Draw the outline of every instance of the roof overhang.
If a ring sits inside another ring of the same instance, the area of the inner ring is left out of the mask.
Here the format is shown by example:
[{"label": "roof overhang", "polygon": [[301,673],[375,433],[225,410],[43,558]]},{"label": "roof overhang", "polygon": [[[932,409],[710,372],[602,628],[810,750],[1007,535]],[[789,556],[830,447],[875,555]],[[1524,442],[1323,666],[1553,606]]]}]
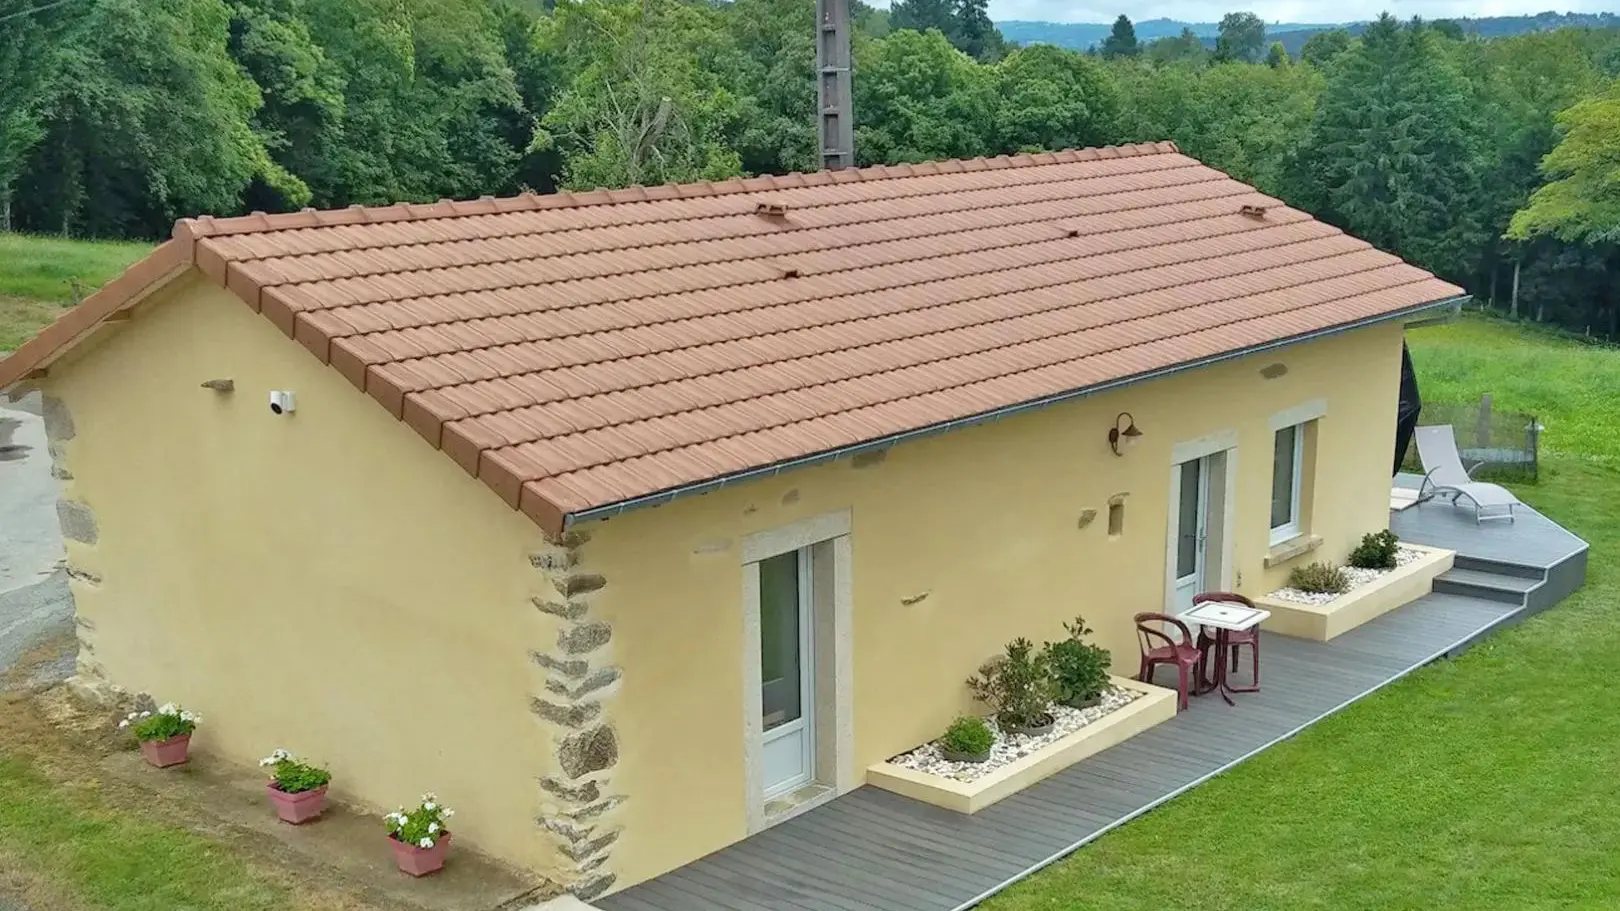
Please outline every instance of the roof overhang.
[{"label": "roof overhang", "polygon": [[1271,350],[1330,337],[1379,324],[1399,322],[1407,328],[1449,322],[1456,319],[1469,295],[1449,297],[1303,334],[1242,348],[965,417],[870,440],[851,446],[830,450],[659,492],[562,515],[563,528],[583,522],[609,518],[639,508],[657,506],[679,498],[711,492],[718,489],[796,469],[890,447],[894,444],[996,420],[1076,399],[1118,389]]},{"label": "roof overhang", "polygon": [[0,359],[0,392],[22,381],[41,378],[53,362],[109,324],[118,324],[122,315],[187,271],[192,264],[190,244],[180,239],[171,239],[157,247],[110,282],[75,306],[9,355]]}]

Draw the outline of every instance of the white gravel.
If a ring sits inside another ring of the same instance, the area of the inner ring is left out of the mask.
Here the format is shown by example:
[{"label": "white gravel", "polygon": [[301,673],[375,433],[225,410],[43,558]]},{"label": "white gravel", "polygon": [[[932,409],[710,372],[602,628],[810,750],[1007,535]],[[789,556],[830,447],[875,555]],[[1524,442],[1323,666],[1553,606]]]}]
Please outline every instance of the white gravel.
[{"label": "white gravel", "polygon": [[1052,732],[1036,737],[1021,735],[1006,736],[1001,733],[993,716],[986,719],[996,737],[989,760],[981,763],[957,763],[944,760],[936,743],[931,742],[890,759],[891,763],[913,770],[961,782],[971,782],[997,769],[1037,752],[1044,747],[1100,719],[1145,695],[1139,691],[1120,688],[1105,690],[1100,705],[1081,710],[1055,704],[1048,709],[1055,719]]},{"label": "white gravel", "polygon": [[[1321,606],[1329,603],[1379,579],[1393,570],[1365,569],[1346,566],[1342,570],[1350,581],[1350,588],[1347,592],[1338,594],[1305,592],[1298,589],[1287,587],[1272,592],[1268,597],[1293,603]],[[1397,568],[1406,566],[1424,557],[1424,552],[1402,545],[1397,545],[1396,561]]]}]

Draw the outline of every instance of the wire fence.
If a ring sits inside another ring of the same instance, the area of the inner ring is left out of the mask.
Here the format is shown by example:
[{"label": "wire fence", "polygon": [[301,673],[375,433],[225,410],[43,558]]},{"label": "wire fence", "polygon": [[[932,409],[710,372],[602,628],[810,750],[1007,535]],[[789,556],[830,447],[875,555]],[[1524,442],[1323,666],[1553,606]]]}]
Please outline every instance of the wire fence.
[{"label": "wire fence", "polygon": [[[1499,478],[1534,480],[1537,476],[1539,438],[1542,428],[1536,416],[1521,412],[1496,410],[1488,395],[1473,403],[1423,403],[1419,419],[1419,426],[1448,425],[1453,427],[1460,457],[1476,479]],[[1415,442],[1407,451],[1402,470],[1423,474]]]}]

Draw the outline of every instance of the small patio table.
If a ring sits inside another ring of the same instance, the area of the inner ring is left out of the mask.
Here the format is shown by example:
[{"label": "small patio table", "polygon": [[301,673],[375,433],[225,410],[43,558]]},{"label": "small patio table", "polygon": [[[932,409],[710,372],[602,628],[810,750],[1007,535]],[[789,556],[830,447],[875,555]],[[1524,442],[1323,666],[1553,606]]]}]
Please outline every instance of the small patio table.
[{"label": "small patio table", "polygon": [[1217,690],[1229,705],[1236,705],[1230,694],[1242,692],[1255,692],[1259,690],[1258,683],[1241,687],[1233,686],[1228,679],[1229,634],[1233,631],[1249,630],[1270,617],[1269,611],[1228,602],[1206,602],[1178,615],[1178,619],[1190,626],[1196,624],[1212,628],[1216,630],[1215,663],[1212,681],[1201,681],[1196,695],[1204,695]]}]

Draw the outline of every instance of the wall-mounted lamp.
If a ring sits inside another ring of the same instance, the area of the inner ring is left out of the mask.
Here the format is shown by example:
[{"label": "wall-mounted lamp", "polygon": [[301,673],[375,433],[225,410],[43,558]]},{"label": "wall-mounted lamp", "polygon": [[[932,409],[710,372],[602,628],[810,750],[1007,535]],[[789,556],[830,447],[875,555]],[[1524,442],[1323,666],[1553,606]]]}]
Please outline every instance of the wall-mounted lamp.
[{"label": "wall-mounted lamp", "polygon": [[1116,456],[1123,456],[1122,446],[1127,448],[1135,444],[1143,434],[1134,423],[1134,417],[1128,412],[1121,412],[1116,418],[1116,425],[1109,430],[1108,438],[1110,447]]}]

